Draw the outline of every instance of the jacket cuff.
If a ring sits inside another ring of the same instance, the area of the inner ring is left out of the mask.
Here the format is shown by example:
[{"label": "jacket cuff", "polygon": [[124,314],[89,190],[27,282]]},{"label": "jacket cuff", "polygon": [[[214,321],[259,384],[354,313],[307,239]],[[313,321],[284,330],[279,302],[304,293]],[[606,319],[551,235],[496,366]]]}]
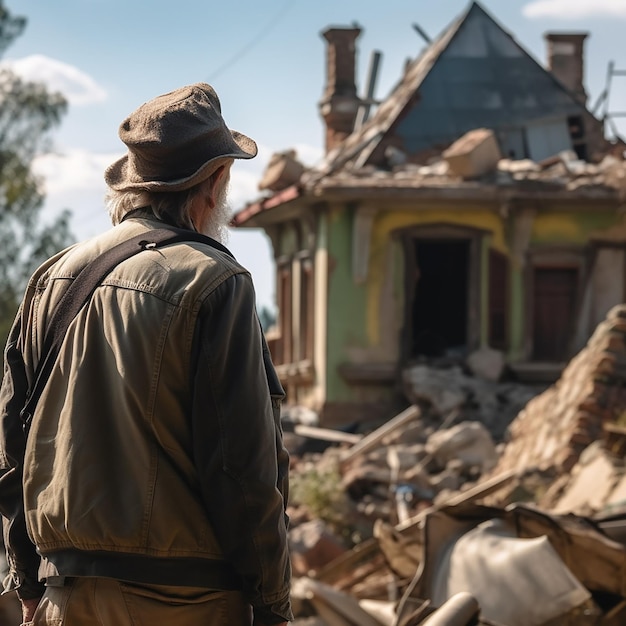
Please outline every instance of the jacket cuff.
[{"label": "jacket cuff", "polygon": [[278,624],[284,622],[291,622],[294,618],[291,608],[289,597],[285,599],[274,603],[273,604],[261,607],[255,607],[253,608],[255,620],[265,625],[270,626],[274,624]]},{"label": "jacket cuff", "polygon": [[45,589],[45,584],[36,580],[21,578],[17,572],[10,572],[5,578],[3,582],[3,593],[7,593],[12,591],[16,591],[17,595],[20,600],[27,600],[40,598],[44,595]]}]

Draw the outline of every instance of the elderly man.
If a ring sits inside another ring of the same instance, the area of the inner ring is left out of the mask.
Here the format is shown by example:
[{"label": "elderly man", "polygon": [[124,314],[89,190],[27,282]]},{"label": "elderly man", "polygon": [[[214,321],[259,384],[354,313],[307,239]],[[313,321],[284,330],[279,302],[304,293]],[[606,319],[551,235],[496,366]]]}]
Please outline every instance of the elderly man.
[{"label": "elderly man", "polygon": [[[235,160],[255,157],[256,142],[226,127],[217,95],[209,84],[199,83],[165,94],[142,105],[119,126],[128,153],[105,171],[112,230],[50,258],[32,277],[6,347],[4,379],[0,396],[0,509],[10,570],[4,589],[16,589],[23,605],[24,621],[38,625],[89,626],[174,625],[230,626],[286,624],[291,618],[286,506],[288,457],[282,443],[279,414],[283,392],[270,359],[255,309],[255,295],[250,275],[219,242],[229,218],[225,200],[231,166]],[[116,265],[70,323],[28,425],[26,441],[19,415],[32,389],[52,312],[80,271],[112,247],[136,235],[146,236],[146,249]],[[172,226],[194,235],[193,240],[155,247],[149,244],[152,231]]]}]

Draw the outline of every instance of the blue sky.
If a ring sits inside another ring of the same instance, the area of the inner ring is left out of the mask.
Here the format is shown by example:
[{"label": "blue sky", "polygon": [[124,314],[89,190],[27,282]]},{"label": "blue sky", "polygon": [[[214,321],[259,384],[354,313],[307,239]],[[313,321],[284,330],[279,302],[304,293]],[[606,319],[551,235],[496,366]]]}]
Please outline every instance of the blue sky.
[{"label": "blue sky", "polygon": [[[4,0],[8,10],[29,20],[24,34],[8,49],[3,60],[27,78],[44,81],[69,97],[70,110],[53,137],[55,153],[39,160],[36,167],[46,179],[46,215],[66,207],[73,211],[72,228],[79,240],[100,232],[110,226],[101,201],[105,191],[103,169],[125,151],[117,135],[118,126],[127,114],[148,99],[186,84],[202,81],[211,82],[218,92],[228,126],[252,136],[260,146],[258,158],[237,164],[232,173],[231,200],[234,210],[260,195],[256,187],[272,153],[294,147],[302,161],[312,165],[322,156],[323,129],[317,106],[325,84],[325,46],[320,34],[327,26],[349,26],[356,22],[364,30],[357,42],[357,85],[362,94],[371,53],[377,49],[383,54],[375,97],[384,98],[399,79],[406,59],[417,56],[424,44],[411,25],[416,22],[433,38],[470,5],[466,0],[244,0],[220,2],[188,0],[142,2],[128,0]],[[482,5],[542,64],[545,59],[545,31],[589,31],[586,50],[586,84],[592,105],[604,89],[609,61],[626,70],[626,49],[623,44],[626,23],[626,0],[483,0]],[[254,276],[260,306],[273,306],[274,297],[273,268],[268,241],[261,232],[239,231],[232,232],[229,247]],[[626,78],[615,78],[610,109],[626,111]]]}]

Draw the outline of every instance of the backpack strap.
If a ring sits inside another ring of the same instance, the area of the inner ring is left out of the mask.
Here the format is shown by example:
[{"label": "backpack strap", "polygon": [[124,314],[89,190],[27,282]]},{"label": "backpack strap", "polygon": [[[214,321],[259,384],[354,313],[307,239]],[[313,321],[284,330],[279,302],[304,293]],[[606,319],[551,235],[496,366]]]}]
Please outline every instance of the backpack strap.
[{"label": "backpack strap", "polygon": [[111,271],[123,261],[144,250],[157,248],[168,244],[193,241],[206,244],[221,251],[234,258],[231,252],[222,244],[211,238],[196,232],[167,226],[169,227],[150,230],[118,244],[84,267],[77,275],[60,300],[51,317],[44,341],[42,352],[35,374],[35,381],[27,397],[25,405],[20,414],[23,424],[24,431],[27,435],[36,406],[54,366],[69,325],[83,307],[89,300],[98,286]]}]

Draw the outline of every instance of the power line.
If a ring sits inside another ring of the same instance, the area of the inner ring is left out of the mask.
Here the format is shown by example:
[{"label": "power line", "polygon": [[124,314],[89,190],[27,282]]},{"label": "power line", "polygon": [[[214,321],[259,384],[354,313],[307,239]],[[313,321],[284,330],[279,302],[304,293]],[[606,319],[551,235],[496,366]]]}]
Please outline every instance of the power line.
[{"label": "power line", "polygon": [[265,38],[269,33],[284,17],[294,3],[294,0],[287,0],[287,2],[281,7],[277,13],[257,35],[253,39],[234,55],[211,74],[207,80],[211,82],[222,73],[236,63],[252,50],[257,44]]}]

